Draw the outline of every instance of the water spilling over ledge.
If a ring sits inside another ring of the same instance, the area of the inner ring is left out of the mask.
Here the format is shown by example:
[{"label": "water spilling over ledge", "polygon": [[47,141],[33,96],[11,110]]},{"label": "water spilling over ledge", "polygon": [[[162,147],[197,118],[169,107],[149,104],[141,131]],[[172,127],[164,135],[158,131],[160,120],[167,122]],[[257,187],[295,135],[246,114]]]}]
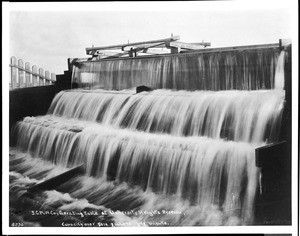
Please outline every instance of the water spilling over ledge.
[{"label": "water spilling over ledge", "polygon": [[[251,223],[251,207],[256,190],[258,171],[254,163],[254,146],[244,143],[229,142],[199,137],[191,137],[187,138],[143,133],[125,130],[119,130],[89,123],[81,123],[86,127],[79,133],[73,133],[68,130],[75,125],[65,120],[65,126],[62,119],[49,118],[35,119],[19,123],[19,140],[18,147],[36,157],[42,157],[48,161],[54,162],[57,166],[70,167],[75,166],[79,163],[85,163],[87,175],[99,178],[103,181],[112,180],[140,186],[142,189],[166,196],[176,196],[177,201],[188,199],[191,205],[196,205],[202,210],[209,206],[216,206],[221,212],[236,208],[234,215]],[[55,124],[60,123],[60,128]]]},{"label": "water spilling over ledge", "polygon": [[82,63],[78,66],[73,67],[72,81],[79,87],[112,89],[119,90],[130,88],[139,85],[145,85],[154,88],[160,88],[180,90],[245,90],[274,89],[274,84],[275,70],[280,52],[277,46],[273,48],[252,50],[234,51],[230,51],[207,53],[188,53],[184,54],[149,58],[145,58],[110,60],[91,61]]},{"label": "water spilling over ledge", "polygon": [[[47,116],[27,118],[17,124],[15,136],[19,138],[17,145],[23,152],[27,152],[36,157],[40,157],[61,166],[70,168],[85,162],[87,174],[105,181],[116,181],[120,183],[124,182],[138,186],[142,189],[166,196],[176,195],[179,201],[187,199],[192,205],[196,205],[202,209],[210,205],[219,208],[221,212],[233,208],[239,210],[233,214],[249,223],[252,219],[251,209],[257,189],[258,181],[258,169],[255,165],[254,150],[265,142],[264,133],[269,137],[277,130],[283,105],[283,91],[279,90],[267,91],[238,91],[204,92],[169,91],[162,90],[152,92],[148,94],[139,94],[133,95],[129,92],[120,92],[110,93],[99,91],[90,92],[70,91],[60,93],[54,100]],[[132,115],[132,121],[141,117],[140,112],[146,112],[137,107],[139,102],[148,109],[158,106],[145,115],[150,119],[143,119],[144,127],[149,127],[157,115],[157,123],[163,125],[152,130],[152,135],[147,128],[143,131],[136,131],[137,127],[128,124],[126,129],[122,129],[122,122],[113,122]],[[226,117],[227,111],[232,118],[230,130],[237,134],[221,138],[222,126]],[[169,135],[161,133],[166,131],[159,127],[166,127],[167,122],[178,117],[178,122],[173,122],[175,131]],[[184,137],[185,132],[178,132],[190,122],[193,133],[188,137]],[[213,109],[207,118],[210,122],[201,122],[201,115],[205,118],[203,103],[206,110]],[[197,115],[192,119],[187,115],[187,109]],[[210,135],[203,135],[197,131],[204,129]],[[135,104],[137,109],[127,109]],[[227,141],[223,138],[236,140],[234,142]],[[264,108],[266,100],[268,105]],[[203,97],[205,102],[200,102]],[[271,127],[264,131],[267,126]],[[151,120],[150,114],[154,116]],[[202,136],[215,138],[206,138]]]},{"label": "water spilling over ledge", "polygon": [[281,119],[281,114],[284,104],[284,90],[234,91],[221,91],[217,92],[207,91],[197,91],[193,92],[181,91],[157,90],[150,93],[142,93],[133,95],[129,92],[109,93],[94,90],[88,93],[75,91],[62,92],[56,96],[50,108],[48,113],[57,116],[97,122],[116,127],[121,127],[155,133],[168,133],[177,136],[205,136],[215,138],[221,138],[238,141],[253,142],[264,142],[262,141],[275,142],[278,140],[278,131]]},{"label": "water spilling over ledge", "polygon": [[[26,117],[15,126],[14,133],[16,145],[11,151],[10,163],[11,179],[10,193],[22,198],[25,188],[84,162],[86,175],[69,180],[55,190],[43,191],[40,196],[33,196],[38,203],[35,207],[42,209],[49,207],[62,210],[80,210],[89,209],[120,212],[98,220],[109,226],[113,222],[138,224],[147,221],[149,227],[153,223],[168,222],[167,226],[208,225],[250,225],[255,223],[254,212],[254,203],[259,190],[259,178],[260,170],[255,165],[255,148],[278,141],[283,110],[285,106],[284,73],[284,62],[285,52],[279,53],[278,49],[226,52],[207,54],[190,54],[157,58],[88,62],[73,69],[73,81],[80,87],[94,90],[76,90],[63,91],[56,95],[46,115],[37,117]],[[154,88],[167,88],[136,94],[131,90],[114,91],[96,90],[97,88],[116,89],[127,89],[140,84],[148,85]],[[164,211],[183,213],[178,215],[156,214]],[[122,214],[121,212],[139,212],[149,212],[145,214]],[[32,218],[24,215],[24,221],[35,222]],[[70,222],[77,222],[78,218],[71,217]],[[48,225],[44,221],[40,225]]]}]

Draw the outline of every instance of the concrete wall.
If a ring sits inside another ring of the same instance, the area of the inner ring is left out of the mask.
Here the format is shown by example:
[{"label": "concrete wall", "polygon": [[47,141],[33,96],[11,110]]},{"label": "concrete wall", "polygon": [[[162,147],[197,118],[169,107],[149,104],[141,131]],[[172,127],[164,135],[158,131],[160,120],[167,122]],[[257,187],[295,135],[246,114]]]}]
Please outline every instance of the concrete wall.
[{"label": "concrete wall", "polygon": [[[11,90],[9,93],[9,129],[11,133],[13,127],[16,122],[27,116],[34,116],[45,115],[47,112],[55,95],[59,92],[71,88],[71,72],[65,70],[64,74],[57,75],[57,80],[55,85],[51,85],[35,87],[31,87]],[[14,145],[14,140],[12,139],[12,135],[10,135],[10,146]]]},{"label": "concrete wall", "polygon": [[[9,94],[9,125],[10,131],[14,124],[19,120],[26,116],[35,116],[42,115],[46,114],[49,107],[56,93],[55,90],[55,85],[47,85],[49,86],[44,86],[24,88],[20,89],[11,90]],[[11,142],[14,140],[10,140]]]}]

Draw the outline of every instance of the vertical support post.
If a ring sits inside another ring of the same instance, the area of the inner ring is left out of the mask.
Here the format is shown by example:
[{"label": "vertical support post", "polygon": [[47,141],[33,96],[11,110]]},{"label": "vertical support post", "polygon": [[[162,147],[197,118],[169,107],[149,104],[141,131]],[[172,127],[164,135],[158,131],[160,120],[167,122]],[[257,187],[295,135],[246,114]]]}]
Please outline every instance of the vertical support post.
[{"label": "vertical support post", "polygon": [[180,52],[180,48],[174,47],[170,47],[171,49],[171,54],[176,54]]},{"label": "vertical support post", "polygon": [[282,39],[279,39],[279,49],[282,50],[283,50],[283,46]]},{"label": "vertical support post", "polygon": [[53,83],[54,83],[55,80],[56,82],[56,77],[55,73],[51,73],[52,84]]},{"label": "vertical support post", "polygon": [[[49,71],[45,71],[45,77],[49,79],[50,79],[50,72]],[[50,80],[47,80],[46,78],[45,83],[47,85],[51,84]]]},{"label": "vertical support post", "polygon": [[11,80],[10,78],[11,89],[16,88],[17,84],[17,68],[13,67],[17,65],[17,61],[16,57],[12,56],[11,59],[10,63],[11,65]]},{"label": "vertical support post", "polygon": [[32,82],[33,86],[38,86],[39,85],[38,76],[36,75],[38,73],[37,68],[37,67],[38,66],[34,65],[32,67],[32,72],[36,74],[33,74],[32,75]]},{"label": "vertical support post", "polygon": [[[26,71],[25,72],[25,87],[30,87],[31,85],[31,73]],[[31,63],[27,62],[25,64],[25,69],[29,71],[30,71],[30,64]]]},{"label": "vertical support post", "polygon": [[[24,75],[24,70],[20,69],[18,69],[18,76],[19,88],[23,88],[24,86],[24,78],[25,80]],[[23,67],[24,63],[23,65],[23,60],[21,59],[18,60],[18,66],[21,68],[25,68]]]},{"label": "vertical support post", "polygon": [[41,86],[45,85],[45,79],[43,78],[44,74],[44,70],[41,68],[39,68],[39,75],[41,75],[41,77],[39,77],[39,85]]}]

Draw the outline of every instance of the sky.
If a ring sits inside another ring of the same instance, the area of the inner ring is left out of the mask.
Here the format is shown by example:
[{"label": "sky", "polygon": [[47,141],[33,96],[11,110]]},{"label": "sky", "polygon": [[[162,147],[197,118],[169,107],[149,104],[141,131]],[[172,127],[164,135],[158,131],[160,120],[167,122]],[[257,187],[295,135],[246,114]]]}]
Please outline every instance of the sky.
[{"label": "sky", "polygon": [[160,4],[143,3],[137,4],[133,3],[124,5],[120,3],[97,3],[93,5],[79,4],[75,7],[70,3],[58,4],[54,7],[44,5],[34,8],[30,4],[12,6],[9,12],[9,56],[15,56],[45,69],[57,74],[62,74],[67,68],[67,58],[83,58],[88,57],[85,53],[85,47],[98,46],[104,46],[123,43],[167,38],[172,35],[180,35],[180,41],[191,43],[204,41],[211,43],[211,47],[218,47],[272,43],[276,43],[281,39],[292,38],[293,33],[291,7],[287,4],[271,6],[260,3],[260,7],[249,5],[238,4],[234,1],[188,3],[180,2],[173,3],[167,2]]}]

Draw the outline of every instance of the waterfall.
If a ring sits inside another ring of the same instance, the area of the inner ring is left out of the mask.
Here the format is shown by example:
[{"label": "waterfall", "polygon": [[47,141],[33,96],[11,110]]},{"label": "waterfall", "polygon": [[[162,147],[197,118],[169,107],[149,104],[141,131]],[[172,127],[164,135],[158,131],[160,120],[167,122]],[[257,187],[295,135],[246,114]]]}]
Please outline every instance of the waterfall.
[{"label": "waterfall", "polygon": [[145,85],[153,88],[160,89],[191,90],[245,90],[274,89],[274,83],[275,69],[279,53],[278,48],[271,48],[267,49],[245,50],[206,53],[190,53],[157,57],[150,57],[130,59],[105,60],[84,62],[73,68],[72,82],[77,84],[78,87],[85,88],[99,88],[119,90],[130,88],[140,85]]},{"label": "waterfall", "polygon": [[229,142],[200,137],[193,137],[185,138],[115,129],[105,126],[82,122],[77,129],[83,130],[75,135],[71,130],[77,125],[64,118],[59,119],[51,117],[27,119],[19,123],[19,140],[18,147],[36,157],[41,156],[47,160],[55,163],[60,166],[72,167],[85,162],[87,175],[107,180],[113,180],[141,186],[145,190],[159,193],[167,196],[175,194],[178,198],[188,199],[194,205],[203,206],[215,205],[225,210],[234,209],[244,209],[237,215],[243,215],[249,213],[255,192],[256,181],[258,172],[255,166],[254,153],[254,145],[246,143]]},{"label": "waterfall", "polygon": [[284,90],[234,91],[220,91],[216,92],[206,91],[197,91],[193,92],[183,91],[157,90],[150,93],[141,93],[133,95],[128,92],[113,93],[113,94],[97,90],[89,92],[64,91],[57,95],[52,104],[49,110],[49,114],[62,117],[73,118],[101,123],[111,126],[156,133],[168,133],[177,136],[204,136],[214,138],[223,138],[236,141],[255,142],[262,142],[267,140],[271,142],[277,141],[278,129],[283,106]]},{"label": "waterfall", "polygon": [[[209,55],[194,55],[200,68],[186,55],[172,58],[148,59],[146,64],[143,59],[110,61],[101,63],[91,63],[75,70],[73,80],[78,82],[78,73],[82,76],[80,81],[93,87],[128,88],[139,78],[167,89],[162,89],[134,94],[133,90],[111,91],[99,89],[63,91],[56,95],[46,115],[34,117],[26,117],[17,123],[13,134],[17,141],[15,149],[11,150],[10,164],[11,178],[11,194],[19,194],[24,188],[68,169],[84,163],[86,175],[74,179],[51,191],[45,191],[38,201],[61,210],[74,210],[91,209],[112,212],[109,218],[100,219],[104,225],[114,223],[138,225],[145,221],[149,227],[158,224],[171,226],[204,225],[251,225],[254,221],[254,203],[258,188],[259,170],[255,165],[255,148],[278,141],[285,95],[285,91],[278,84],[278,75],[284,68],[284,54],[278,56],[275,51],[259,52],[253,53],[220,53]],[[198,84],[204,90],[188,91],[193,86]],[[187,90],[169,90],[182,87],[187,86]],[[151,79],[145,77],[144,71],[151,75]],[[124,70],[133,66],[138,69]],[[32,222],[31,217],[23,219]],[[272,73],[276,66],[276,76]],[[177,75],[182,78],[180,84]],[[126,75],[127,80],[121,80]],[[176,69],[181,68],[179,73]]]},{"label": "waterfall", "polygon": [[279,59],[278,57],[278,62],[276,66],[275,81],[275,89],[284,89],[284,67],[285,57],[285,53],[283,50],[280,54]]}]

